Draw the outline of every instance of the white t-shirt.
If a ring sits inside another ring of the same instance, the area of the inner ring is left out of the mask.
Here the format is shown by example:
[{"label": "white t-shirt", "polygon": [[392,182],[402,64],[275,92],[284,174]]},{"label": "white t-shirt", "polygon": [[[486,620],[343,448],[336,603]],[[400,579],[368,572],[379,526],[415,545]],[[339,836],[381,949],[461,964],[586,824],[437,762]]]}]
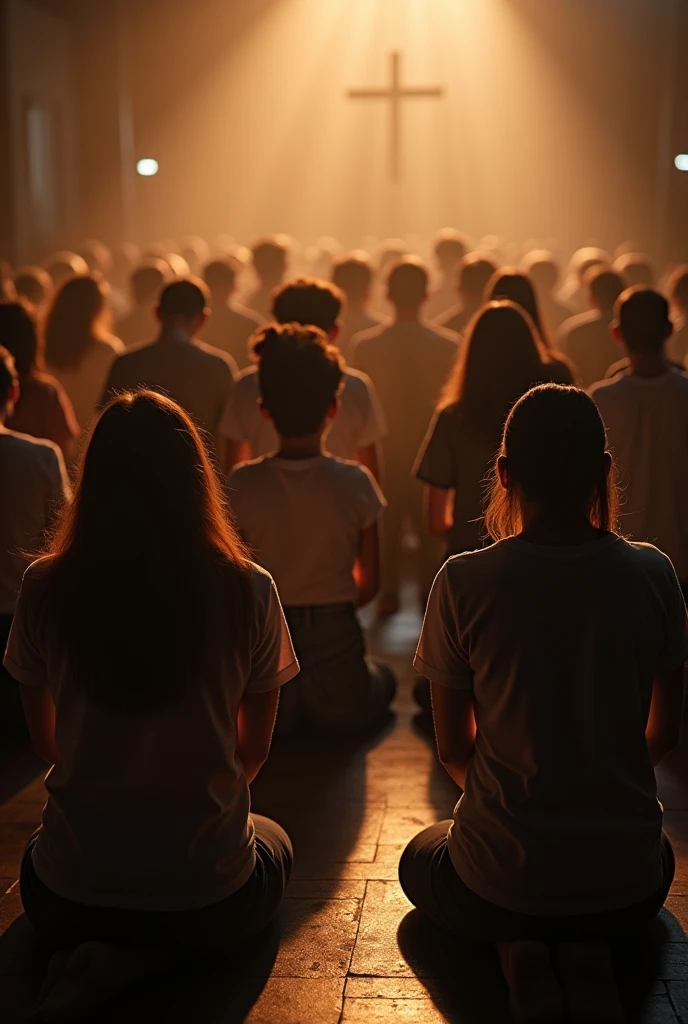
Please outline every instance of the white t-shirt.
[{"label": "white t-shirt", "polygon": [[48,367],[50,373],[59,380],[67,393],[73,405],[77,420],[82,430],[87,430],[92,423],[111,368],[117,357],[126,350],[123,344],[116,336],[108,339],[96,340],[88,350],[79,366],[75,368]]},{"label": "white t-shirt", "polygon": [[[340,395],[340,407],[324,443],[328,451],[339,458],[356,460],[360,449],[380,441],[386,435],[386,425],[373,385],[365,374],[348,369],[344,373],[344,385]],[[258,405],[260,398],[259,376],[257,367],[250,367],[238,375],[234,389],[227,402],[219,426],[219,434],[235,442],[248,442],[254,458],[274,452],[279,446],[279,440],[272,423],[264,418]]]},{"label": "white t-shirt", "polygon": [[361,532],[377,521],[386,502],[367,468],[325,454],[301,459],[268,456],[236,467],[229,479],[230,500],[240,530],[256,558],[274,577],[281,599],[285,606],[309,606],[355,602],[359,594],[352,574]]},{"label": "white t-shirt", "polygon": [[50,526],[61,503],[71,498],[71,490],[61,451],[54,443],[11,431],[0,426],[0,477],[2,493],[0,499],[0,614],[11,615],[14,610],[23,575],[30,560],[25,554],[38,551],[43,543],[46,529]]},{"label": "white t-shirt", "polygon": [[465,884],[485,900],[515,912],[539,915],[588,914],[630,906],[649,897],[662,883],[660,844],[662,813],[645,735],[655,673],[679,669],[688,656],[685,604],[671,561],[650,545],[632,544],[612,534],[575,548],[534,545],[515,538],[449,560],[437,576],[430,597],[415,662],[416,669],[439,686],[472,691],[477,732],[463,796],[456,807],[448,839],[453,866]]},{"label": "white t-shirt", "polygon": [[217,654],[218,675],[198,680],[198,685],[177,702],[151,715],[120,714],[93,705],[75,685],[64,653],[56,644],[40,612],[41,592],[51,561],[44,559],[31,565],[24,578],[4,662],[9,673],[24,686],[49,686],[56,706],[56,740],[61,759],[46,776],[48,800],[43,812],[43,827],[33,853],[34,869],[43,883],[63,898],[90,905],[145,910],[177,911],[210,905],[236,892],[249,878],[255,865],[254,830],[249,814],[249,788],[236,753],[238,708],[244,692],[268,692],[293,678],[299,671],[273,580],[255,565],[252,575],[253,625],[247,645]]},{"label": "white t-shirt", "polygon": [[688,582],[688,374],[672,369],[658,377],[642,378],[630,373],[595,385],[590,392],[598,407],[607,429],[608,441],[617,463],[622,489],[621,523],[623,533],[635,540],[651,542],[669,555],[682,582]]}]

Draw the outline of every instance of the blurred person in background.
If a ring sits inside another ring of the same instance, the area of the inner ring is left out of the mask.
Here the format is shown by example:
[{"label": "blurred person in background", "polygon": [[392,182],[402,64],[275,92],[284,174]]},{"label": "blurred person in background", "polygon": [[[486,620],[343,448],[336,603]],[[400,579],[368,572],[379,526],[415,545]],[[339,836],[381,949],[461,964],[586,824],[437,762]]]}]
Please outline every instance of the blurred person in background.
[{"label": "blurred person in background", "polygon": [[233,257],[218,257],[206,263],[203,269],[202,276],[209,291],[211,315],[201,329],[199,336],[203,341],[231,355],[240,370],[250,364],[248,342],[251,336],[263,322],[263,318],[257,313],[237,302],[237,280],[242,266]]},{"label": "blurred person in background", "polygon": [[619,348],[612,334],[615,304],[625,285],[623,278],[616,271],[596,264],[585,275],[585,284],[589,292],[589,310],[565,321],[560,328],[558,340],[560,350],[570,358],[575,366],[577,383],[585,388],[604,378],[611,365],[619,359]]},{"label": "blurred person in background", "polygon": [[484,303],[484,293],[487,285],[499,268],[492,254],[479,252],[472,252],[463,257],[456,270],[456,291],[459,301],[434,322],[460,335]]}]

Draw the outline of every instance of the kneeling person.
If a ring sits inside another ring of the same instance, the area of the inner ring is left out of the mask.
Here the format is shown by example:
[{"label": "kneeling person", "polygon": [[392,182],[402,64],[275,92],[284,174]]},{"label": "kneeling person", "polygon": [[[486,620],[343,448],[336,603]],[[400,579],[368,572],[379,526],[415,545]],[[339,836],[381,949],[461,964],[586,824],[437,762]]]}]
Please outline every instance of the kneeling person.
[{"label": "kneeling person", "polygon": [[370,731],[383,721],[396,687],[391,669],[366,658],[364,639],[354,610],[375,598],[379,581],[379,548],[378,525],[385,501],[368,469],[323,452],[323,440],[336,414],[343,373],[342,357],[319,328],[289,324],[267,326],[256,335],[253,347],[257,357],[263,415],[271,420],[279,436],[278,452],[236,467],[229,480],[231,502],[241,531],[259,561],[275,578],[302,670],[283,696],[277,728],[283,735],[302,725],[330,733],[352,734]]}]

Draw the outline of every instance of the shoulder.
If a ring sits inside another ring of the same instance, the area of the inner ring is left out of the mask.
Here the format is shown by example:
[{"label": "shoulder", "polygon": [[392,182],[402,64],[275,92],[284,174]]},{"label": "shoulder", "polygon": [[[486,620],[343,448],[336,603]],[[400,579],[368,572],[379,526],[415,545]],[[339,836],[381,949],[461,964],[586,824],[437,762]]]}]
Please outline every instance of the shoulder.
[{"label": "shoulder", "polygon": [[351,393],[362,399],[368,398],[373,389],[373,385],[370,377],[361,371],[352,369],[347,367],[344,372],[344,382],[345,390]]},{"label": "shoulder", "polygon": [[370,470],[356,462],[329,455],[323,461],[320,472],[330,480],[331,484],[340,488],[344,492],[360,495],[379,494],[379,488]]},{"label": "shoulder", "polygon": [[435,324],[431,326],[424,325],[429,338],[433,340],[438,347],[446,350],[447,352],[455,354],[457,348],[461,340],[459,334],[445,327]]},{"label": "shoulder", "polygon": [[478,550],[466,552],[450,557],[441,571],[446,576],[445,583],[451,592],[458,594],[466,592],[475,593],[491,585],[491,580],[506,564],[511,562],[514,551],[512,540],[507,539]]},{"label": "shoulder", "polygon": [[599,320],[599,316],[593,311],[587,311],[571,317],[564,321],[560,328],[560,333],[565,336],[580,334],[582,332],[592,324],[596,324]]},{"label": "shoulder", "polygon": [[125,346],[121,339],[114,335],[108,335],[100,339],[97,339],[98,344],[106,348],[109,348],[116,356],[125,352]]},{"label": "shoulder", "polygon": [[663,552],[651,543],[630,541],[620,537],[620,542],[616,547],[618,557],[634,564],[646,574],[655,576],[659,578],[669,578],[673,581],[675,577],[675,570],[671,559]]},{"label": "shoulder", "polygon": [[678,367],[671,366],[669,370],[668,379],[668,385],[681,392],[688,392],[688,373],[679,369]]},{"label": "shoulder", "polygon": [[210,368],[211,365],[214,370],[229,370],[232,375],[239,372],[235,361],[231,355],[199,339],[194,339],[192,345],[190,346],[191,350],[200,355]]},{"label": "shoulder", "polygon": [[40,439],[21,433],[10,430],[4,430],[0,436],[4,439],[5,443],[11,445],[20,458],[28,462],[33,462],[59,466],[61,458],[60,450],[56,444],[47,439]]},{"label": "shoulder", "polygon": [[360,331],[354,335],[351,341],[351,347],[355,358],[368,355],[374,352],[387,332],[387,326],[382,324],[377,326]]},{"label": "shoulder", "polygon": [[259,379],[257,367],[251,366],[239,372],[236,377],[234,392],[236,396],[241,394],[250,395],[257,394],[259,389]]},{"label": "shoulder", "polygon": [[588,392],[596,403],[602,402],[615,401],[619,394],[623,395],[628,387],[628,376],[624,375],[603,380],[595,383],[590,387]]},{"label": "shoulder", "polygon": [[233,302],[228,307],[231,313],[242,322],[253,327],[257,328],[261,326],[265,323],[264,318],[258,313],[246,306],[237,302]]},{"label": "shoulder", "polygon": [[255,459],[241,463],[234,467],[230,473],[228,478],[228,482],[230,489],[250,484],[252,482],[263,478],[272,474],[273,470],[271,460],[264,456]]}]

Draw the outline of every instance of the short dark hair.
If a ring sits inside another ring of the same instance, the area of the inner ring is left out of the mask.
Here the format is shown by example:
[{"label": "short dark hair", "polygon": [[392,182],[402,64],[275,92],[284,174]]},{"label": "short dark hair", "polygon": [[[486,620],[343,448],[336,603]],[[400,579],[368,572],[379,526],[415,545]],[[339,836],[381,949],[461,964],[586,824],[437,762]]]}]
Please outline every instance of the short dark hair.
[{"label": "short dark hair", "polygon": [[675,269],[670,276],[667,283],[667,289],[670,300],[680,306],[684,311],[688,309],[688,264],[683,264]]},{"label": "short dark hair", "polygon": [[478,252],[466,254],[460,262],[457,269],[457,284],[461,291],[467,295],[477,297],[483,297],[486,286],[498,269],[497,263],[489,254]]},{"label": "short dark hair", "polygon": [[409,304],[413,305],[421,303],[428,292],[429,276],[425,265],[418,257],[406,256],[395,263],[389,273],[387,280],[387,289],[390,300],[397,305]]},{"label": "short dark hair", "polygon": [[637,353],[660,352],[673,330],[669,312],[669,304],[666,298],[654,289],[638,286],[626,290],[620,295],[615,308],[615,316],[625,345],[630,352]]},{"label": "short dark hair", "polygon": [[52,290],[52,280],[46,270],[37,266],[26,266],[18,270],[14,278],[15,288],[18,296],[25,299],[33,305],[37,306],[43,302]]},{"label": "short dark hair", "polygon": [[544,249],[537,249],[529,252],[523,259],[521,263],[522,270],[529,275],[536,287],[547,293],[552,293],[560,277],[560,267],[551,251]]},{"label": "short dark hair", "polygon": [[12,356],[17,374],[20,379],[31,373],[36,368],[38,345],[37,331],[35,320],[29,311],[21,302],[0,303],[0,346]]},{"label": "short dark hair", "polygon": [[268,325],[257,332],[252,341],[252,350],[257,361],[262,402],[280,435],[284,437],[302,437],[312,435],[319,429],[339,391],[343,376],[343,360],[337,348],[329,343],[326,333],[316,327],[290,323]]},{"label": "short dark hair", "polygon": [[470,247],[470,242],[466,236],[451,228],[443,228],[436,236],[433,247],[434,254],[439,264],[444,267],[453,268],[466,255]]},{"label": "short dark hair", "polygon": [[130,276],[130,288],[135,302],[140,305],[155,301],[159,296],[171,272],[168,264],[160,258],[151,257],[140,264],[133,270]]},{"label": "short dark hair", "polygon": [[305,325],[312,325],[329,334],[335,328],[343,305],[344,297],[341,291],[332,283],[312,277],[302,276],[289,282],[273,293],[272,304],[272,315],[275,321],[282,324],[295,323]]},{"label": "short dark hair", "polygon": [[205,264],[202,272],[203,278],[206,284],[211,290],[216,289],[226,289],[229,293],[234,289],[237,275],[237,261],[230,257],[217,257]]},{"label": "short dark hair", "polygon": [[602,265],[595,265],[589,269],[585,277],[585,284],[589,290],[593,302],[604,309],[613,309],[616,302],[625,287],[622,277],[615,271]]},{"label": "short dark hair", "polygon": [[352,253],[335,261],[332,271],[332,282],[350,299],[362,299],[368,292],[371,286],[373,273],[370,261],[365,254]]},{"label": "short dark hair", "polygon": [[653,288],[655,275],[649,257],[643,253],[633,252],[623,254],[614,262],[613,267],[625,280],[630,287],[639,286]]},{"label": "short dark hair", "polygon": [[209,305],[209,295],[206,285],[200,279],[188,277],[174,281],[167,285],[161,293],[158,310],[161,317],[178,317],[190,320],[200,316]]},{"label": "short dark hair", "polygon": [[10,393],[18,381],[18,376],[13,358],[10,352],[5,348],[0,345],[0,412],[4,412],[8,404]]},{"label": "short dark hair", "polygon": [[277,237],[265,237],[256,242],[251,251],[253,264],[257,274],[261,277],[275,278],[283,274],[287,264],[288,246],[285,241]]}]

